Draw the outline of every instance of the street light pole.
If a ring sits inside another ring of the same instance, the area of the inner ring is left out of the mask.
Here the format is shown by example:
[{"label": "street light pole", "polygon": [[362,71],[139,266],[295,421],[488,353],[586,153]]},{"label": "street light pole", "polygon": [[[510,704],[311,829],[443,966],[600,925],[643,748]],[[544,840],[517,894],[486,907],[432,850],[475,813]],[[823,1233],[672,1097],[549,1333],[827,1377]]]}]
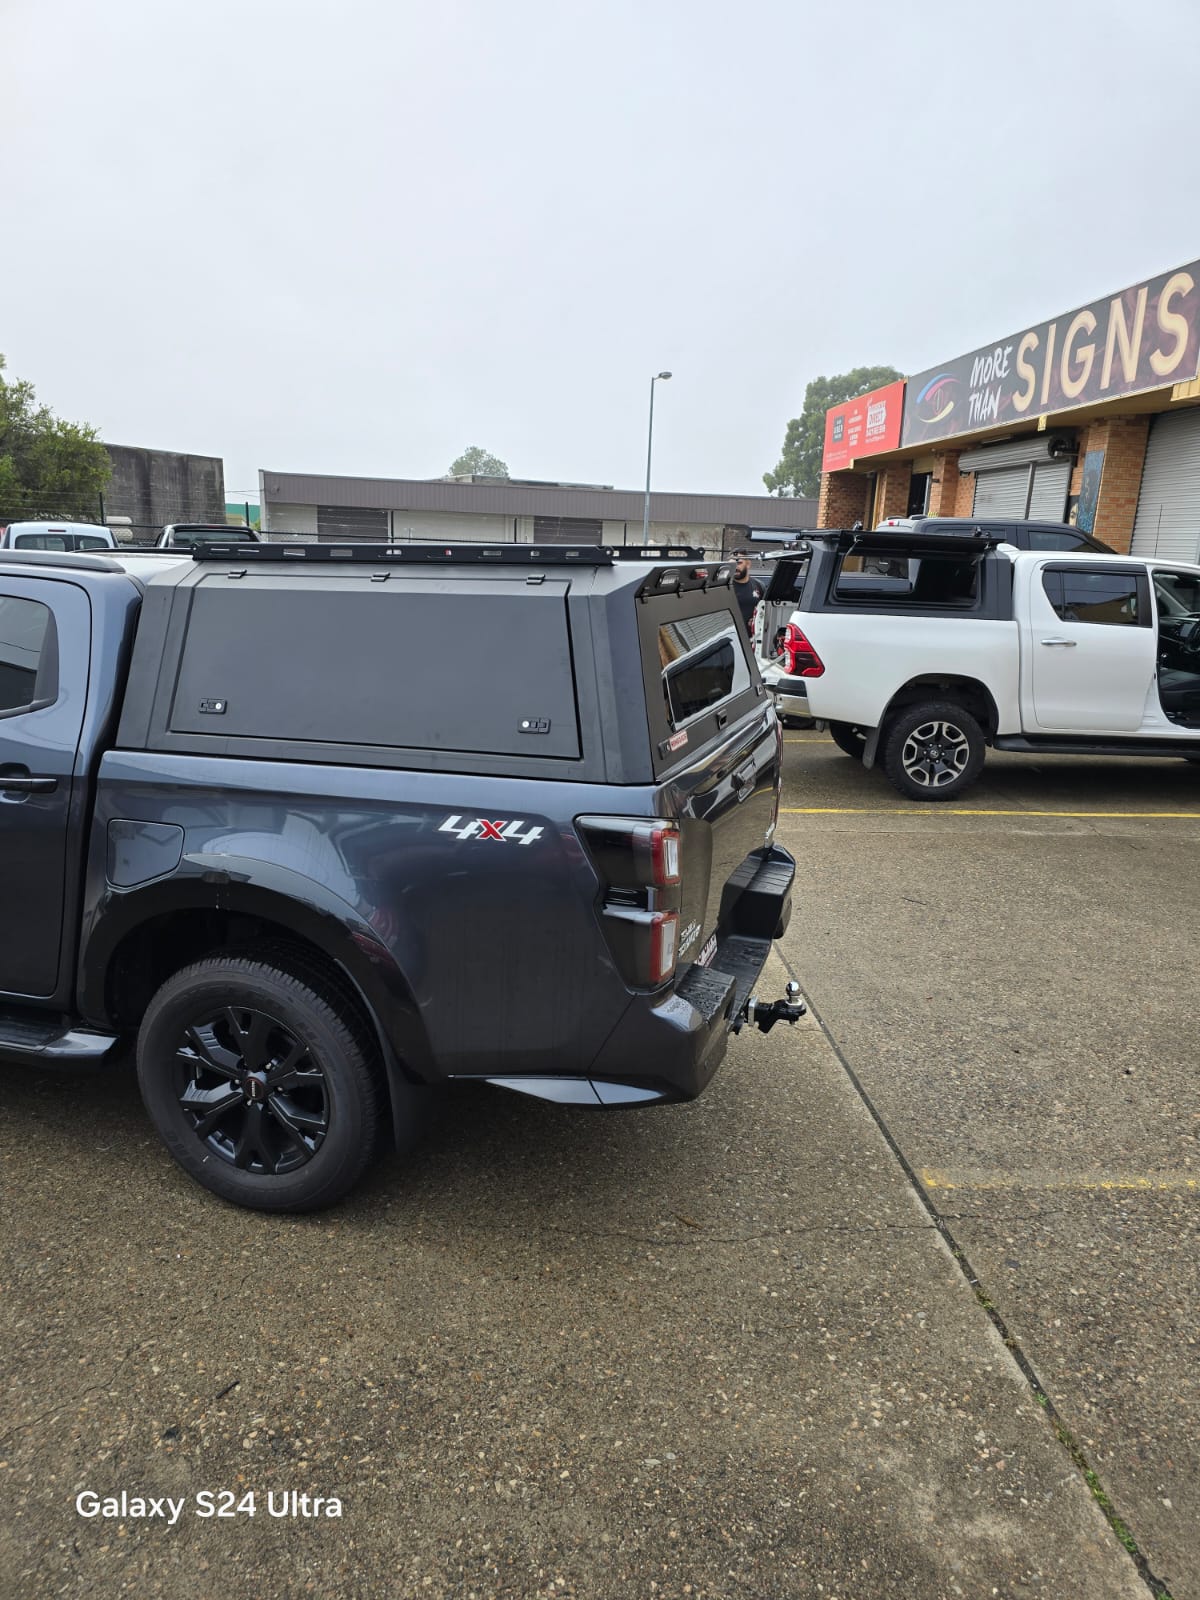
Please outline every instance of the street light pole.
[{"label": "street light pole", "polygon": [[644,505],[643,530],[643,548],[648,544],[650,501],[651,467],[653,435],[654,385],[658,380],[669,380],[672,376],[671,371],[662,371],[651,378],[650,383],[649,423],[648,434],[646,481]]}]

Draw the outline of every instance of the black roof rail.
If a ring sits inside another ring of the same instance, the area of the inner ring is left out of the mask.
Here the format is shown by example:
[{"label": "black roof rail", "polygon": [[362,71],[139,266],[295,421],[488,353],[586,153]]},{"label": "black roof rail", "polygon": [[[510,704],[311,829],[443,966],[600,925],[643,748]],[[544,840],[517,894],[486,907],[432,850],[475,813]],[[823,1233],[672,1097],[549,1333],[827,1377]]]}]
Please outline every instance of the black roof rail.
[{"label": "black roof rail", "polygon": [[917,551],[929,554],[961,555],[965,553],[982,554],[1007,540],[1002,534],[977,531],[961,534],[941,534],[917,528],[872,530],[832,529],[817,530],[804,535],[808,543],[829,543],[844,551],[861,550],[898,554]]},{"label": "black roof rail", "polygon": [[237,561],[242,562],[283,561],[406,564],[490,564],[609,566],[618,561],[704,561],[703,550],[682,546],[640,546],[476,544],[289,543],[285,540],[279,543],[212,543],[193,547],[190,552],[193,562]]}]

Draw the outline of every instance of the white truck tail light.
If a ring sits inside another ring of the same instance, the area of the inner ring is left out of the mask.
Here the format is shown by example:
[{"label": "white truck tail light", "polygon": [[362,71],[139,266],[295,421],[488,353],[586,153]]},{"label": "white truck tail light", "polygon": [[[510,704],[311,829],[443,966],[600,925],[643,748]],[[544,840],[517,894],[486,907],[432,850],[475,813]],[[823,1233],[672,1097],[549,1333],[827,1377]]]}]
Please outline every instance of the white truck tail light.
[{"label": "white truck tail light", "polygon": [[795,623],[788,623],[784,630],[781,643],[784,670],[787,675],[814,678],[823,675],[825,668],[819,655],[802,630]]}]

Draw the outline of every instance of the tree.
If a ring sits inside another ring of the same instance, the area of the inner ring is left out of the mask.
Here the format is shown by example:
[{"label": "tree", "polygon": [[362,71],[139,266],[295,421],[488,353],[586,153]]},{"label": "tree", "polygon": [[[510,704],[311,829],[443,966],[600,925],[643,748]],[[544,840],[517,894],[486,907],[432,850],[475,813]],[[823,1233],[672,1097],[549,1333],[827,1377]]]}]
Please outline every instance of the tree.
[{"label": "tree", "polygon": [[450,465],[449,472],[450,476],[464,476],[473,475],[506,478],[510,476],[508,467],[501,459],[478,446],[470,446]]},{"label": "tree", "polygon": [[781,497],[816,496],[819,490],[826,413],[830,408],[900,379],[903,375],[890,366],[860,367],[844,374],[812,379],[807,386],[802,414],[788,422],[781,457],[774,470],[763,475],[763,481],[770,493]]},{"label": "tree", "polygon": [[33,387],[28,381],[9,382],[4,378],[5,360],[0,354],[0,520],[91,519],[99,512],[99,498],[112,473],[109,458],[93,427],[61,421],[45,406],[38,406]]}]

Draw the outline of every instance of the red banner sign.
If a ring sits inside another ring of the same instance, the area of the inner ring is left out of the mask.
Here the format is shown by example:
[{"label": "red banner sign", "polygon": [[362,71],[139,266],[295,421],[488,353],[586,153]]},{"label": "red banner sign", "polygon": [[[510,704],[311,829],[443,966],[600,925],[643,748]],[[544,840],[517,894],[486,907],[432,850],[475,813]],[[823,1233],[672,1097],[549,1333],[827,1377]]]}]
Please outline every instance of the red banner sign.
[{"label": "red banner sign", "polygon": [[901,380],[830,409],[826,415],[822,471],[827,472],[847,469],[855,459],[898,448],[900,440],[905,384]]}]

